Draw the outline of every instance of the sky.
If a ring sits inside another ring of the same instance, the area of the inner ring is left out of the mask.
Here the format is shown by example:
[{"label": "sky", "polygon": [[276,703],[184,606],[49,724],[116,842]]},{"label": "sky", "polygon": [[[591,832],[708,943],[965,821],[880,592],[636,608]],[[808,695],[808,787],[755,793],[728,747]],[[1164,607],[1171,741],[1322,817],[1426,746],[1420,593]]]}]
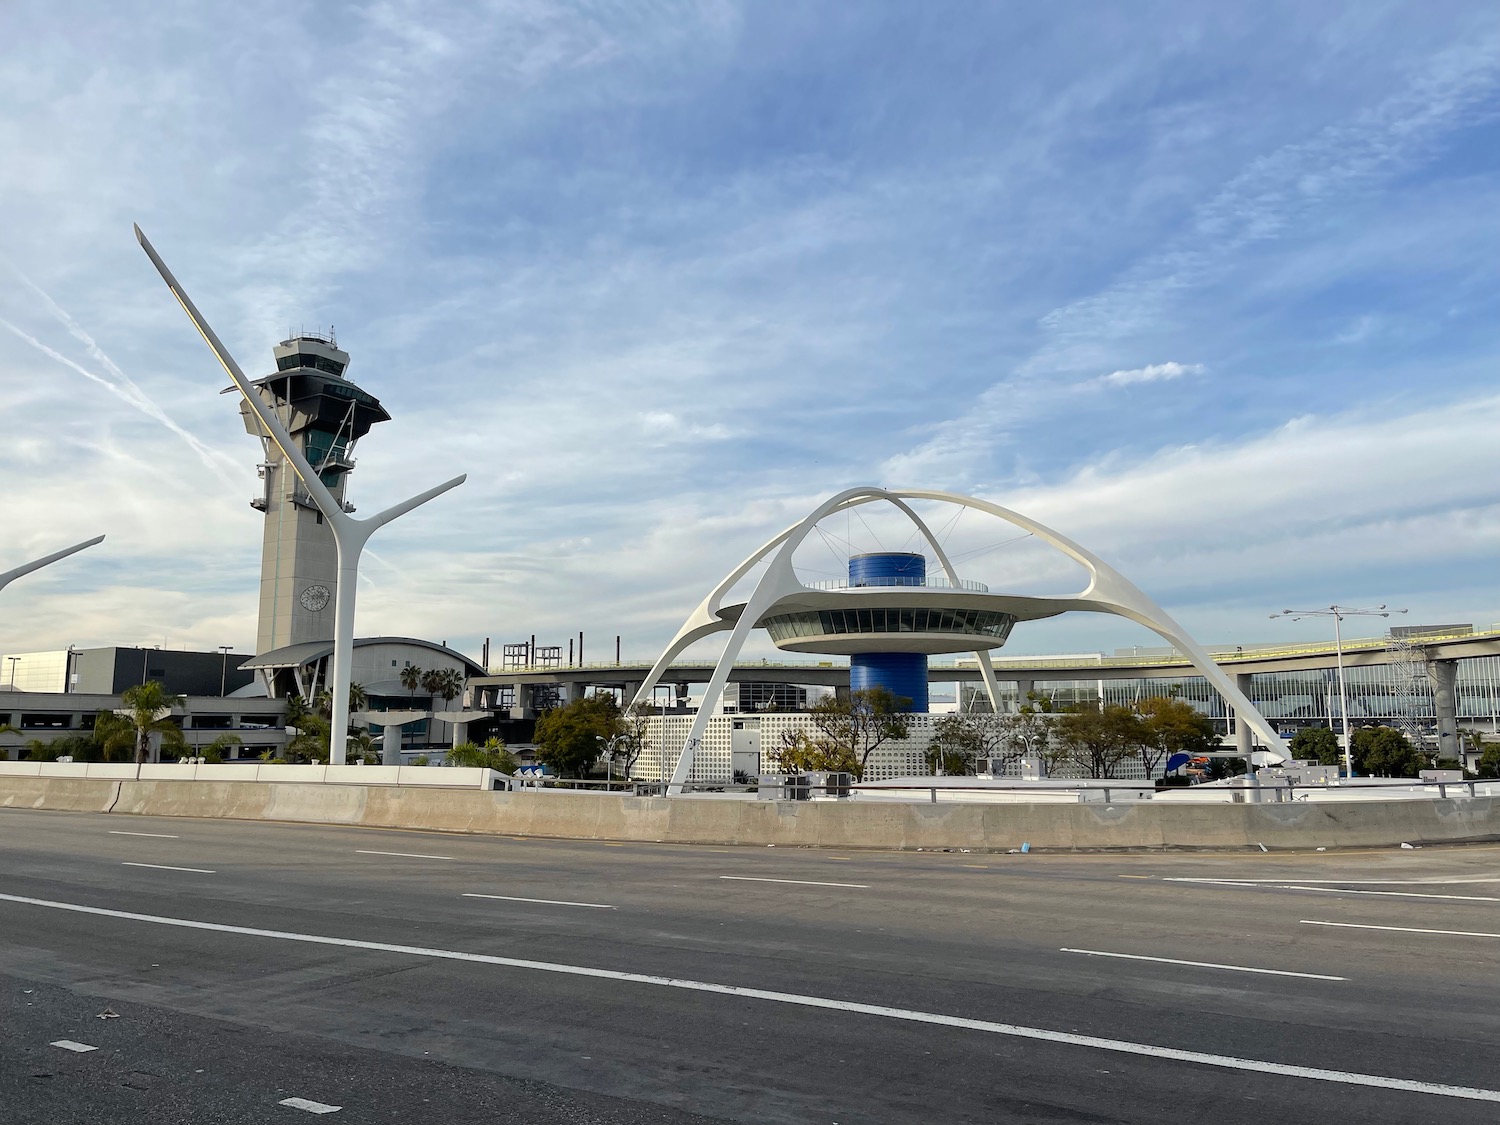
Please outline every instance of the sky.
[{"label": "sky", "polygon": [[[9,0],[0,67],[0,568],[103,532],[107,542],[0,593],[0,651],[114,644],[253,648],[260,538],[256,442],[246,435],[225,378],[131,236],[137,221],[244,367],[258,375],[288,330],[335,326],[353,378],[393,414],[360,443],[349,495],[365,515],[464,471],[467,484],[375,535],[362,567],[357,631],[439,639],[476,655],[483,640],[559,642],[586,630],[589,658],[653,656],[723,573],[830,494],[855,485],[942,489],[983,497],[1044,521],[1111,561],[1207,644],[1321,638],[1327,622],[1270,621],[1275,610],[1343,603],[1408,608],[1407,622],[1500,623],[1500,8],[1469,3],[959,3],[499,0],[472,4]],[[1027,593],[1080,589],[1080,569],[994,520],[927,508],[966,577]],[[835,577],[851,551],[910,546],[909,528],[870,509],[831,520],[796,559],[807,580]],[[1072,615],[1016,628],[1009,652],[1107,651],[1155,639],[1124,620]]]}]

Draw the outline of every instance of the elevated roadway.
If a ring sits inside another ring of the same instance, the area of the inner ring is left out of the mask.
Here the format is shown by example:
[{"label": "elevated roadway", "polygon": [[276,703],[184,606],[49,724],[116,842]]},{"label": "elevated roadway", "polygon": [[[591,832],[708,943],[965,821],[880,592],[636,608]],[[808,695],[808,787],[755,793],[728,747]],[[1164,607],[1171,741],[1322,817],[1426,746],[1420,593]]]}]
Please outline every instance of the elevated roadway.
[{"label": "elevated roadway", "polygon": [[[1198,674],[1182,656],[1110,656],[1086,654],[1059,656],[992,656],[992,662],[1000,681],[1031,683],[1060,681],[1179,678]],[[482,688],[531,684],[623,687],[642,682],[652,666],[649,661],[555,666],[531,666],[495,670],[469,679],[469,685]],[[1333,667],[1337,657],[1332,642],[1209,651],[1220,668],[1239,674],[1288,673]],[[730,680],[847,687],[848,665],[835,661],[793,661],[765,659],[736,662]],[[1500,629],[1426,638],[1414,642],[1430,663],[1500,655]],[[1387,638],[1346,639],[1343,646],[1346,668],[1389,664],[1395,659]],[[929,664],[930,682],[978,682],[982,675],[976,659]],[[663,680],[674,683],[699,683],[708,681],[715,665],[711,659],[673,662]]]}]

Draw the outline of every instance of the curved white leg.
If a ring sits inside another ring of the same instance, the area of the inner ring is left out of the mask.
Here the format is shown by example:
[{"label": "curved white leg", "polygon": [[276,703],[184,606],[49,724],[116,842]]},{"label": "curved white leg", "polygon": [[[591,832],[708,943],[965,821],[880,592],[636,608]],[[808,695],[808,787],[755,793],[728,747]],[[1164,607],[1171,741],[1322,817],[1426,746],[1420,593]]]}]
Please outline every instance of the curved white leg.
[{"label": "curved white leg", "polygon": [[94,538],[53,553],[8,571],[0,573],[0,590],[15,580],[102,542],[106,536],[100,535]]},{"label": "curved white leg", "polygon": [[901,491],[899,495],[910,498],[931,499],[968,505],[1029,531],[1083,565],[1091,573],[1091,584],[1076,597],[1055,599],[1061,608],[1112,613],[1137,621],[1175,645],[1270,748],[1284,753],[1281,736],[1250,701],[1197,643],[1159,606],[1131,582],[1104,561],[1060,533],[1022,515],[989,502],[945,492],[925,490]]},{"label": "curved white leg", "polygon": [[[1000,692],[996,674],[988,650],[980,650],[975,653],[994,715],[1000,714]],[[958,684],[958,689],[961,693],[962,687]]]}]

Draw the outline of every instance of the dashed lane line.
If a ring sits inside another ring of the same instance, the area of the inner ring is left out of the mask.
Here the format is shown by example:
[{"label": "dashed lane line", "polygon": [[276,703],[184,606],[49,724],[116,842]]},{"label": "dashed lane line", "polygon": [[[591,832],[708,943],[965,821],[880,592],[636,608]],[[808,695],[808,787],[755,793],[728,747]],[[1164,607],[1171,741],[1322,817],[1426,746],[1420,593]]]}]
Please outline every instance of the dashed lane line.
[{"label": "dashed lane line", "polygon": [[356,854],[372,855],[396,857],[451,861],[453,857],[448,856],[413,853],[402,853],[398,852],[355,849]]},{"label": "dashed lane line", "polygon": [[1380,931],[1415,933],[1431,935],[1458,936],[1493,939],[1500,939],[1500,933],[1423,928],[1313,920],[1303,919],[1299,923],[1325,927],[1346,928]]},{"label": "dashed lane line", "polygon": [[72,1052],[79,1053],[91,1052],[99,1049],[95,1046],[65,1039],[53,1042],[49,1045],[56,1047]]},{"label": "dashed lane line", "polygon": [[1223,1069],[1466,1100],[1500,1103],[1500,1090],[1480,1088],[1274,1062],[1045,1029],[823,997],[589,967],[308,934],[250,928],[189,919],[157,916],[0,893],[0,901],[136,922],[294,942],[491,965],[705,993],[973,1031],[1014,1038],[1180,1062]]},{"label": "dashed lane line", "polygon": [[503,895],[479,893],[463,893],[460,897],[465,897],[561,906],[602,909],[617,909],[612,905],[560,900],[547,900]]},{"label": "dashed lane line", "polygon": [[861,889],[869,889],[869,885],[845,883],[762,877],[750,877],[721,875],[718,879],[732,881],[747,881],[773,883]]},{"label": "dashed lane line", "polygon": [[1254,882],[1200,879],[1175,879],[1163,881],[1186,882],[1208,886],[1263,890],[1288,890],[1311,893],[1363,895],[1477,902],[1500,902],[1500,897],[1488,896],[1446,894],[1410,891],[1377,890],[1325,885],[1317,881],[1302,882]]},{"label": "dashed lane line", "polygon": [[1334,878],[1316,879],[1283,876],[1278,878],[1234,879],[1219,877],[1162,877],[1163,882],[1204,883],[1222,883],[1232,885],[1254,885],[1281,884],[1292,882],[1303,884],[1372,886],[1399,885],[1442,885],[1484,883],[1500,883],[1500,876],[1444,877],[1405,879],[1376,879]]},{"label": "dashed lane line", "polygon": [[108,834],[142,837],[173,839],[180,839],[178,835],[128,831],[120,830],[109,830]]},{"label": "dashed lane line", "polygon": [[215,870],[139,862],[123,861],[121,865],[142,868],[147,868],[183,872],[214,874]]},{"label": "dashed lane line", "polygon": [[1172,965],[1270,975],[1330,981],[1348,981],[1347,977],[1266,968],[1202,962],[1164,957],[1131,954],[1064,947],[1059,952],[1101,957],[1164,963]]}]

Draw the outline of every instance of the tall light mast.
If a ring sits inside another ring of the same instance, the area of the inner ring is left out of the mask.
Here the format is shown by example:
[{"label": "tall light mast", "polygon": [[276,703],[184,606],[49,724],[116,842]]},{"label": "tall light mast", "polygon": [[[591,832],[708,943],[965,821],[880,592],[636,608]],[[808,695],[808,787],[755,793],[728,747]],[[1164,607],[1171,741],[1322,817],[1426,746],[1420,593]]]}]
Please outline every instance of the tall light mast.
[{"label": "tall light mast", "polygon": [[[291,645],[332,639],[335,631],[334,614],[339,569],[335,539],[318,504],[246,398],[239,405],[247,432],[263,440],[264,458],[258,469],[264,486],[251,505],[265,513],[256,654],[262,654]],[[338,347],[334,335],[302,332],[275,345],[276,372],[253,381],[253,385],[343,512],[354,511],[346,496],[348,475],[354,470],[354,445],[373,425],[391,418],[378,399],[348,379],[349,354]]]},{"label": "tall light mast", "polygon": [[371,535],[379,528],[467,480],[465,473],[363,520],[353,518],[325,484],[318,469],[312,467],[302,447],[248,379],[137,225],[134,230],[142,247],[177,300],[232,379],[250,409],[301,480],[316,507],[331,528],[336,546],[338,568],[335,598],[335,625],[331,696],[330,763],[345,764],[347,750],[355,607],[359,558]]}]

